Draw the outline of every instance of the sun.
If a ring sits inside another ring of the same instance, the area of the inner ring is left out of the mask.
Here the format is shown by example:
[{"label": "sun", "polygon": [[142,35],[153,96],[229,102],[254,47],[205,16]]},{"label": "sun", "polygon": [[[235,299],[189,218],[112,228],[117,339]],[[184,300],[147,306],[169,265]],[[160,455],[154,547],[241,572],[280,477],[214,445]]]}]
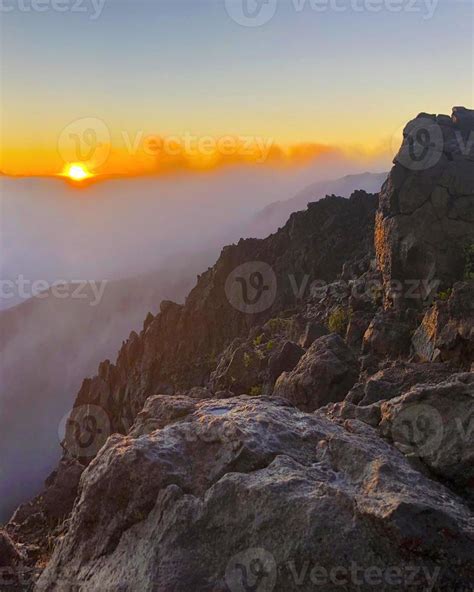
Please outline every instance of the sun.
[{"label": "sun", "polygon": [[74,181],[82,181],[92,176],[92,175],[83,164],[71,164],[66,168],[65,175]]}]

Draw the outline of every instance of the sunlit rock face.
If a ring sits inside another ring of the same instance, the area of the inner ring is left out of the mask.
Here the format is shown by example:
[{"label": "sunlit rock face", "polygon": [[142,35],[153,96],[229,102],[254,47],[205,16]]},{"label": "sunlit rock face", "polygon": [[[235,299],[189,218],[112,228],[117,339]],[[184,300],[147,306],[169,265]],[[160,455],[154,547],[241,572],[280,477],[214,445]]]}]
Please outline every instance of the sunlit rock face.
[{"label": "sunlit rock face", "polygon": [[[382,189],[376,223],[376,254],[385,284],[386,306],[392,306],[404,298],[419,306],[421,299],[426,298],[464,278],[474,243],[474,111],[455,107],[452,117],[421,114],[405,127],[403,144],[394,161],[394,167]],[[392,282],[402,282],[401,289]]]}]

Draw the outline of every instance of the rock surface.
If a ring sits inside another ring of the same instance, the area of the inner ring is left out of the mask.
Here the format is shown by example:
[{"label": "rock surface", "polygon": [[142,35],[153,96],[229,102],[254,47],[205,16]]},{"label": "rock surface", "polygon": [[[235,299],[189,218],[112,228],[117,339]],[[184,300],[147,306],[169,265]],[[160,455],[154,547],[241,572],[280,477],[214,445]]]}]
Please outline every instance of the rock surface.
[{"label": "rock surface", "polygon": [[[297,585],[306,561],[313,568],[327,570],[342,569],[341,575],[348,579],[346,589],[355,589],[356,583],[351,580],[351,565],[357,565],[360,590],[373,588],[360,573],[378,567],[378,590],[393,589],[382,577],[389,566],[398,566],[405,578],[413,565],[417,567],[414,587],[428,586],[427,575],[434,580],[432,590],[446,590],[450,586],[469,586],[474,568],[472,552],[474,517],[452,493],[415,471],[399,452],[379,438],[374,430],[356,421],[343,427],[269,399],[241,397],[229,401],[200,401],[186,420],[137,439],[114,435],[83,475],[79,499],[72,516],[70,526],[37,586],[38,591],[104,590],[136,591],[171,590],[178,591],[244,590],[255,558],[268,568],[258,582],[269,590],[315,590],[308,573]],[[328,579],[325,590],[334,589]]]},{"label": "rock surface", "polygon": [[459,367],[469,371],[474,357],[474,282],[456,283],[448,300],[436,302],[426,313],[421,324],[413,336],[412,343],[415,352],[422,361],[445,361],[453,363]]},{"label": "rock surface", "polygon": [[395,305],[402,300],[416,306],[434,295],[439,288],[443,290],[465,277],[466,253],[474,243],[474,146],[467,141],[466,132],[470,132],[472,113],[458,108],[451,119],[421,114],[404,129],[404,143],[394,162],[394,166],[380,194],[380,206],[376,221],[376,248],[378,263],[383,275],[386,301],[386,305]]},{"label": "rock surface", "polygon": [[383,403],[381,407],[382,420],[380,426],[382,434],[387,437],[405,454],[418,457],[437,475],[457,485],[474,487],[474,440],[472,430],[474,426],[474,373],[467,373],[454,376],[437,385],[417,385],[402,396]]},{"label": "rock surface", "polygon": [[372,375],[367,381],[356,384],[346,397],[346,401],[362,406],[366,406],[381,401],[392,399],[407,391],[411,387],[417,384],[437,384],[448,378],[452,371],[447,365],[441,364],[419,364],[404,362],[398,362]]},{"label": "rock surface", "polygon": [[21,558],[20,554],[13,542],[9,536],[4,530],[0,530],[0,568],[13,568],[20,562]]},{"label": "rock surface", "polygon": [[302,410],[312,411],[331,402],[341,401],[346,395],[357,379],[359,371],[358,362],[350,349],[339,335],[331,334],[316,340],[299,362],[295,369],[289,373],[283,373],[275,385],[274,396],[286,399]]}]

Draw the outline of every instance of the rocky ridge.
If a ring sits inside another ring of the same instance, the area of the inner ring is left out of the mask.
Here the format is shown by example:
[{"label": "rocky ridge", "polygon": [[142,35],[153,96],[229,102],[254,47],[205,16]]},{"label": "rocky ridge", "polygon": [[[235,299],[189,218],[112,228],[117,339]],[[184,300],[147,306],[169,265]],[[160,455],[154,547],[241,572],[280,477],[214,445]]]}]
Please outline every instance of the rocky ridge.
[{"label": "rocky ridge", "polygon": [[[474,399],[473,356],[474,163],[468,140],[474,129],[474,112],[455,107],[452,117],[421,114],[405,128],[404,142],[379,198],[358,191],[349,200],[331,196],[290,217],[286,226],[265,240],[246,240],[225,249],[215,266],[203,274],[183,306],[164,301],[159,316],[149,315],[140,334],[132,333],[114,364],[103,362],[96,377],[84,381],[66,430],[63,460],[41,496],[19,509],[6,528],[17,549],[14,567],[49,562],[35,588],[40,591],[107,590],[181,591],[314,590],[316,583],[325,590],[468,590],[474,578],[473,448]],[[55,544],[51,559],[40,538],[46,536]]]}]

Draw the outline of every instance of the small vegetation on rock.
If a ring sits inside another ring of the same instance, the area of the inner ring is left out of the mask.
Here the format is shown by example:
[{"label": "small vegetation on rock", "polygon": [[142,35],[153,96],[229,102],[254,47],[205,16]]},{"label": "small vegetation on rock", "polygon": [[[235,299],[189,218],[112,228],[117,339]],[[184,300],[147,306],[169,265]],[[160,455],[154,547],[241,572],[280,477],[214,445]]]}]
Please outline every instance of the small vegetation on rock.
[{"label": "small vegetation on rock", "polygon": [[450,288],[444,291],[440,291],[437,296],[438,300],[445,302],[445,301],[449,300],[450,297],[453,290]]},{"label": "small vegetation on rock", "polygon": [[278,318],[274,318],[268,321],[267,325],[270,330],[272,334],[283,332],[287,332],[291,325],[291,320],[289,319]]},{"label": "small vegetation on rock", "polygon": [[249,368],[252,363],[252,358],[248,352],[245,352],[243,356],[244,367],[247,368]]},{"label": "small vegetation on rock", "polygon": [[350,313],[349,309],[339,306],[332,311],[329,317],[328,322],[328,327],[331,333],[337,333],[343,335],[345,332],[350,319]]},{"label": "small vegetation on rock", "polygon": [[266,345],[266,349],[267,351],[271,351],[273,350],[275,346],[275,341],[273,340],[269,340]]}]

